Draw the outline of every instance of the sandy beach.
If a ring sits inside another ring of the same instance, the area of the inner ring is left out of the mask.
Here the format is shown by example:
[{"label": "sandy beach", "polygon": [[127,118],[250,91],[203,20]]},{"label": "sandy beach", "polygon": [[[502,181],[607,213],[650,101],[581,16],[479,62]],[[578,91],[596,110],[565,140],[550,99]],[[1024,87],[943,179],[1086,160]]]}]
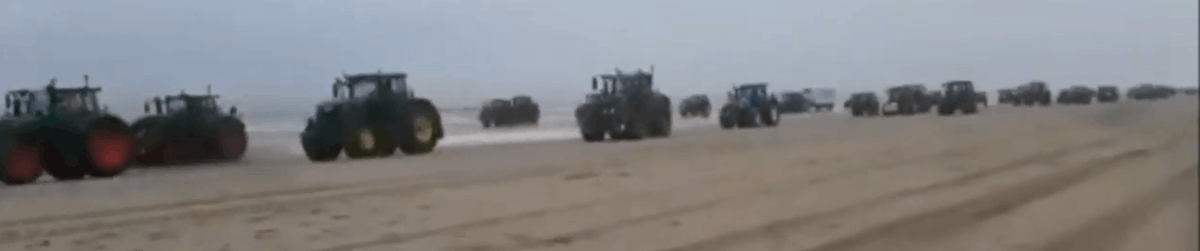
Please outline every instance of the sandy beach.
[{"label": "sandy beach", "polygon": [[527,250],[633,251],[696,250],[913,250],[1164,251],[1197,249],[1198,101],[1193,95],[1163,101],[1031,108],[994,105],[975,115],[854,118],[842,113],[784,117],[778,128],[719,130],[715,122],[677,131],[668,139],[595,143],[574,139],[497,145],[447,146],[425,155],[313,163],[284,149],[254,148],[242,161],[134,171],[120,177],[0,188],[0,250],[335,250],[504,251]]}]

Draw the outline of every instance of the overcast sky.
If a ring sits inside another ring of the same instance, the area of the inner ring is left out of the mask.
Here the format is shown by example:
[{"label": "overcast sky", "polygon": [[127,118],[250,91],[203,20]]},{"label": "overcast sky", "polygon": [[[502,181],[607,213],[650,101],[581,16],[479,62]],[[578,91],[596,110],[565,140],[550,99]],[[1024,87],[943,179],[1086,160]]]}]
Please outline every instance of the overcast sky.
[{"label": "overcast sky", "polygon": [[80,84],[85,73],[105,89],[102,100],[118,109],[140,109],[142,101],[157,93],[202,92],[208,82],[230,102],[261,109],[297,109],[311,112],[311,105],[330,96],[330,83],[343,72],[405,71],[416,94],[430,98],[441,107],[477,106],[483,99],[528,93],[545,106],[574,106],[590,88],[590,76],[620,68],[630,70],[655,64],[657,88],[677,98],[694,92],[721,96],[734,82],[768,81],[774,91],[820,86],[837,87],[841,97],[862,89],[880,91],[890,85],[921,82],[932,88],[949,79],[972,79],[980,89],[992,90],[1038,79],[1056,89],[1078,84],[1130,86],[1142,82],[1197,86],[1197,1],[1191,0],[795,0],[788,1],[632,0],[580,1],[558,0],[454,0],[288,1],[234,0],[182,1],[140,0],[0,0],[0,80],[6,88],[40,87],[56,75],[62,85]]}]

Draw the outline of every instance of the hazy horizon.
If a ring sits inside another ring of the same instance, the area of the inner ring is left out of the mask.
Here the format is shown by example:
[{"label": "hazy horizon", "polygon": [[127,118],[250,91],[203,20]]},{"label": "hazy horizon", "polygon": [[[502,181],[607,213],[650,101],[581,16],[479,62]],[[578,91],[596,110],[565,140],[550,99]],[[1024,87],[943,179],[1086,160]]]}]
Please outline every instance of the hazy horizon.
[{"label": "hazy horizon", "polygon": [[173,2],[141,0],[118,0],[97,2],[5,1],[0,6],[0,73],[8,89],[41,87],[53,76],[64,86],[81,85],[83,73],[91,76],[93,85],[105,87],[101,100],[124,115],[140,113],[142,102],[156,94],[202,93],[207,83],[223,98],[222,104],[260,112],[311,111],[314,104],[329,97],[332,80],[344,72],[407,71],[413,90],[444,108],[476,107],[486,99],[529,94],[545,107],[573,107],[590,89],[590,77],[620,68],[628,71],[656,67],[656,88],[677,99],[700,92],[720,100],[732,83],[769,82],[773,93],[810,87],[834,87],[842,98],[856,91],[881,91],[891,85],[925,83],[929,88],[951,79],[974,80],[978,89],[992,91],[1039,79],[1056,89],[1074,85],[1117,85],[1123,89],[1141,82],[1194,87],[1198,82],[1197,2],[1161,0],[1127,1],[964,0],[954,1],[663,1],[231,1]]}]

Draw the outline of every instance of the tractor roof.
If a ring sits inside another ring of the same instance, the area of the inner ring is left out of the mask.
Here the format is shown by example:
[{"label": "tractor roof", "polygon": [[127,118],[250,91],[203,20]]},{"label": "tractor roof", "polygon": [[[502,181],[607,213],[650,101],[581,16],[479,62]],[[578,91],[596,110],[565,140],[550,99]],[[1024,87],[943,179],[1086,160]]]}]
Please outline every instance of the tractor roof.
[{"label": "tractor roof", "polygon": [[757,89],[761,88],[765,89],[767,87],[768,83],[764,82],[760,82],[758,83],[750,83],[742,84],[737,87],[739,89]]},{"label": "tractor roof", "polygon": [[967,80],[951,80],[953,81],[948,81],[944,83],[943,82],[943,86],[952,85],[961,85],[972,84],[972,82]]},{"label": "tractor roof", "polygon": [[218,99],[219,95],[206,94],[204,95],[195,95],[182,93],[177,95],[166,95],[162,97],[167,100],[174,100],[178,99],[183,100],[199,100],[214,99]]},{"label": "tractor roof", "polygon": [[379,71],[381,72],[371,73],[347,74],[343,74],[343,78],[348,82],[356,82],[364,80],[386,79],[401,78],[406,78],[408,74],[401,72],[383,72]]}]

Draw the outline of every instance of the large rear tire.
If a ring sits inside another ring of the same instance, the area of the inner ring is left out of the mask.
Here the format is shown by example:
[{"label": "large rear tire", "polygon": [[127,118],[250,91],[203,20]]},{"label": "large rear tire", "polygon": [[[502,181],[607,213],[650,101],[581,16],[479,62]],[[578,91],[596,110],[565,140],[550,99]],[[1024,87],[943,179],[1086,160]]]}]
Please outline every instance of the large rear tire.
[{"label": "large rear tire", "polygon": [[346,140],[347,143],[345,148],[346,154],[348,158],[362,158],[374,156],[376,154],[379,141],[375,131],[364,123],[359,125],[358,127],[351,131]]},{"label": "large rear tire", "polygon": [[85,171],[90,175],[96,177],[110,177],[115,176],[127,170],[134,157],[135,147],[135,138],[126,130],[122,130],[103,128],[92,129],[87,142],[87,162],[82,163],[85,167]]},{"label": "large rear tire", "polygon": [[764,125],[771,127],[777,126],[781,118],[779,112],[779,111],[777,106],[771,106],[766,109],[762,111],[760,117]]},{"label": "large rear tire", "polygon": [[218,139],[218,151],[217,158],[225,160],[236,160],[242,158],[247,150],[248,138],[244,125],[239,121],[230,119],[219,124]]},{"label": "large rear tire", "polygon": [[341,146],[332,144],[328,145],[318,146],[308,145],[304,146],[305,153],[307,158],[311,161],[316,162],[322,162],[335,160],[340,154],[341,150]]},{"label": "large rear tire", "polygon": [[35,142],[29,141],[24,141],[20,142],[12,142],[9,148],[10,150],[4,163],[0,163],[0,181],[8,185],[20,185],[34,182],[41,176],[45,169],[41,157],[41,151]]},{"label": "large rear tire", "polygon": [[400,149],[403,153],[411,155],[431,152],[436,146],[439,139],[436,137],[437,131],[441,130],[441,124],[440,117],[435,110],[422,105],[410,104],[408,107],[410,115],[410,122],[411,124],[409,134],[400,144]]},{"label": "large rear tire", "polygon": [[651,137],[666,137],[670,136],[672,128],[672,119],[669,113],[665,114],[667,115],[661,117],[655,121],[652,129],[650,133]]},{"label": "large rear tire", "polygon": [[[67,156],[51,142],[46,142],[40,147],[42,151],[41,159],[47,173],[57,180],[76,180],[84,178],[87,173],[82,162],[88,161],[81,156]],[[67,158],[72,158],[77,162],[75,166],[69,166]]]}]

